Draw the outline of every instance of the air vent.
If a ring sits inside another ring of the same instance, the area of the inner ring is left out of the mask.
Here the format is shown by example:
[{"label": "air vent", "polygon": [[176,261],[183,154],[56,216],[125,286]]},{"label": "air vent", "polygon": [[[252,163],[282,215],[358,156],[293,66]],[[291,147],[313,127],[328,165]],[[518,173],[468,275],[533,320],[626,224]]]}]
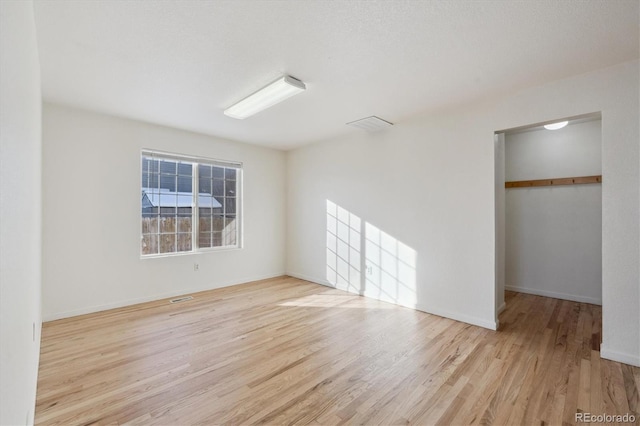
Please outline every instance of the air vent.
[{"label": "air vent", "polygon": [[371,116],[362,119],[347,123],[345,124],[355,127],[363,129],[370,132],[378,131],[389,127],[394,125],[392,123],[375,116]]},{"label": "air vent", "polygon": [[193,298],[192,296],[184,296],[186,297],[182,297],[173,299],[170,300],[170,303],[178,303],[190,300],[194,299]]}]

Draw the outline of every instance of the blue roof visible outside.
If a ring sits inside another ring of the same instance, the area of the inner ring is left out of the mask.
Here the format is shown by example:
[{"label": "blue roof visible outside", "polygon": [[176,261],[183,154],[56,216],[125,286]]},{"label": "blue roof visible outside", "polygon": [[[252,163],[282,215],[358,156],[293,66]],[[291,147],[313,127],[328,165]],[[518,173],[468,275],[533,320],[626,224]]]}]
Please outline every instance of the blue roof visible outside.
[{"label": "blue roof visible outside", "polygon": [[[157,188],[142,188],[142,208],[163,207],[192,207],[193,197],[192,193],[184,192],[163,192],[159,193]],[[220,208],[223,206],[214,197],[207,193],[200,193],[198,199],[198,206],[202,208]]]}]

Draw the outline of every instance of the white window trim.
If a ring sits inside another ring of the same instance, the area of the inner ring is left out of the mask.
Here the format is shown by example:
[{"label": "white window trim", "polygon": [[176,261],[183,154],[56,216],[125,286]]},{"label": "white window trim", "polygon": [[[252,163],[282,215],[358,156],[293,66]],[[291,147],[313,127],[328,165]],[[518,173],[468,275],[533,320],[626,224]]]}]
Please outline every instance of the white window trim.
[{"label": "white window trim", "polygon": [[[190,251],[179,251],[164,253],[158,253],[142,254],[140,244],[138,248],[141,259],[153,259],[189,255],[195,255],[213,252],[240,250],[244,247],[244,216],[243,207],[244,189],[243,162],[221,160],[204,157],[192,156],[148,149],[142,149],[140,152],[140,166],[138,176],[141,177],[143,168],[143,158],[148,157],[178,161],[182,161],[191,163],[193,167],[192,174],[192,191],[193,195],[192,204],[192,247]],[[198,169],[199,165],[206,165],[233,168],[237,169],[236,176],[236,190],[239,196],[236,196],[236,244],[232,245],[200,248],[198,245],[199,241],[198,237],[199,231],[199,213],[198,198],[199,190]],[[138,213],[142,212],[142,197],[139,197],[139,206]],[[140,234],[142,237],[142,229],[139,228]]]}]

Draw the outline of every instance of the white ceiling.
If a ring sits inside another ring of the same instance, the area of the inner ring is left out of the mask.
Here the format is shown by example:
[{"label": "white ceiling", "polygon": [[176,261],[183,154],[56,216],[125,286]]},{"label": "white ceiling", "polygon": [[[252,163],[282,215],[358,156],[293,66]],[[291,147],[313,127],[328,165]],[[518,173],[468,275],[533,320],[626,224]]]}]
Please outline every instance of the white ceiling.
[{"label": "white ceiling", "polygon": [[[639,0],[425,1],[115,1],[35,0],[35,12],[45,100],[275,148],[288,149],[322,139],[360,131],[344,124],[373,114],[397,124],[415,114],[498,96],[507,92],[639,58]],[[248,119],[237,120],[225,116],[222,110],[283,74],[289,74],[307,83],[307,91]]]}]

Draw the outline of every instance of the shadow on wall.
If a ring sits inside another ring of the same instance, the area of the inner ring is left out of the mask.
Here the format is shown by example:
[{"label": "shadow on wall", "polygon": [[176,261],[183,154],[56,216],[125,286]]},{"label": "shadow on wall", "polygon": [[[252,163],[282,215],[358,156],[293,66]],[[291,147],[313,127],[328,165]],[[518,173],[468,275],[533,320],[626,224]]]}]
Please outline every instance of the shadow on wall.
[{"label": "shadow on wall", "polygon": [[417,302],[416,291],[416,251],[390,235],[331,201],[326,201],[326,244],[326,278],[329,283],[338,289],[380,300],[414,308]]}]

